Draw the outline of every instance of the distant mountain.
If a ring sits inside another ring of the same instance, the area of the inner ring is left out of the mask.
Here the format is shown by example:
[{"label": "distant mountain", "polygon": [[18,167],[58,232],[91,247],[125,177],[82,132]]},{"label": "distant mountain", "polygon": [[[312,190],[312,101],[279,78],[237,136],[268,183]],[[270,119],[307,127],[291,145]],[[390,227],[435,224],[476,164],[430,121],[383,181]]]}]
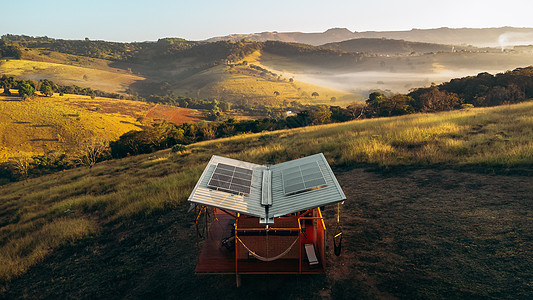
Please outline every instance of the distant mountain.
[{"label": "distant mountain", "polygon": [[257,41],[277,41],[299,43],[307,44],[317,46],[327,43],[347,40],[355,38],[354,33],[345,28],[333,28],[321,33],[311,33],[291,32],[285,33],[269,32],[246,34],[236,34],[220,37],[214,37],[206,40],[210,42],[227,40],[232,41],[238,41],[243,39],[247,39]]},{"label": "distant mountain", "polygon": [[358,39],[353,39],[345,41],[325,44],[320,47],[335,50],[340,50],[350,52],[358,52],[387,55],[401,55],[413,53],[447,52],[468,50],[473,51],[478,51],[481,49],[467,46],[456,46],[440,44],[430,43],[413,42],[401,40],[397,40],[381,38],[360,38]]},{"label": "distant mountain", "polygon": [[282,33],[274,32],[269,32],[246,34],[236,34],[208,39],[207,41],[234,40],[248,39],[259,41],[273,40],[278,41],[303,43],[317,46],[328,43],[339,42],[352,39],[361,38],[381,38],[394,39],[417,42],[433,43],[457,45],[471,45],[479,47],[503,47],[515,45],[524,45],[533,44],[533,28],[502,27],[498,28],[448,28],[444,27],[435,29],[414,29],[407,31],[378,31],[352,32],[345,28],[338,28],[330,29],[322,33],[313,33],[291,32]]}]

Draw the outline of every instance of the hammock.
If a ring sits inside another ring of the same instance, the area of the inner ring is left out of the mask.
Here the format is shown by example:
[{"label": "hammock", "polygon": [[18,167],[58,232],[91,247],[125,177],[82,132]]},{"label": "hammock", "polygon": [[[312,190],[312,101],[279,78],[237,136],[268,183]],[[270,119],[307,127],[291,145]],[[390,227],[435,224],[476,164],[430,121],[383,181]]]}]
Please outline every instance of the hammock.
[{"label": "hammock", "polygon": [[256,258],[259,260],[267,262],[273,261],[278,259],[288,254],[289,252],[299,239],[299,237],[297,237],[293,243],[282,253],[276,256],[271,258],[267,258],[259,255],[257,254],[253,251],[249,249],[239,237],[236,237],[237,239],[245,248],[247,250]]}]

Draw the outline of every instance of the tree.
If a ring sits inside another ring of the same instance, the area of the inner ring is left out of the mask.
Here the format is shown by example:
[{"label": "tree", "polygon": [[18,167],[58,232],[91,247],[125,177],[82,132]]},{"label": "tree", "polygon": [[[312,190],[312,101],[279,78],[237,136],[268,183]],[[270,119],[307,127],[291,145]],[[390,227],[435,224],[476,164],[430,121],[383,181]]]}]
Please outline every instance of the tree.
[{"label": "tree", "polygon": [[204,138],[204,140],[210,140],[215,138],[216,134],[215,130],[208,124],[206,124],[206,125],[200,128],[200,132],[201,132]]},{"label": "tree", "polygon": [[366,100],[367,106],[370,112],[369,113],[374,116],[386,116],[384,115],[383,114],[383,108],[388,100],[387,96],[379,92],[371,92],[373,93],[369,94],[369,99]]},{"label": "tree", "polygon": [[21,178],[26,179],[28,178],[28,173],[31,167],[31,158],[26,156],[22,156],[20,157],[16,157],[13,161],[16,172],[17,171]]},{"label": "tree", "polygon": [[53,95],[53,90],[51,86],[48,82],[46,82],[42,84],[40,88],[40,92],[44,95],[49,97]]},{"label": "tree", "polygon": [[347,107],[346,110],[348,114],[352,120],[358,119],[364,116],[366,104],[358,102],[354,102]]},{"label": "tree", "polygon": [[103,139],[97,138],[93,138],[83,142],[79,150],[76,160],[81,164],[92,168],[97,162],[102,160],[108,157],[110,153],[110,148],[107,141]]},{"label": "tree", "polygon": [[20,97],[24,99],[31,98],[33,98],[35,95],[35,91],[34,87],[27,82],[23,81],[19,84],[18,88],[18,92]]},{"label": "tree", "polygon": [[315,109],[311,111],[310,115],[311,117],[311,121],[313,125],[323,124],[330,123],[331,121],[331,117],[332,113],[329,107],[325,105],[320,105],[315,108]]},{"label": "tree", "polygon": [[319,95],[317,92],[313,92],[311,96],[315,98],[320,96]]},{"label": "tree", "polygon": [[277,96],[281,95],[280,94],[278,91],[274,91],[274,95]]},{"label": "tree", "polygon": [[417,105],[420,111],[426,112],[443,111],[450,110],[458,107],[462,104],[463,100],[457,94],[445,91],[440,91],[437,86],[432,86],[424,93],[419,96]]},{"label": "tree", "polygon": [[5,95],[9,95],[7,96],[11,95],[10,89],[8,85],[7,84],[3,84],[3,94]]}]

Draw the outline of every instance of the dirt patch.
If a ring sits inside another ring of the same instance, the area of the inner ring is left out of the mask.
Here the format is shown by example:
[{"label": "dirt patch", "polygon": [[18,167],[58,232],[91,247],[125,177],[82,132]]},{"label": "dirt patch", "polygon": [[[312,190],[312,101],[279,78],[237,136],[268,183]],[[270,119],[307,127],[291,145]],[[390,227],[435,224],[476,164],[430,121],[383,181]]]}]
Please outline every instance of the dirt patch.
[{"label": "dirt patch", "polygon": [[165,120],[176,124],[191,123],[195,123],[202,120],[203,118],[202,114],[199,111],[192,109],[177,107],[162,105],[156,105],[146,113],[145,118],[154,119]]},{"label": "dirt patch", "polygon": [[488,175],[450,170],[413,170],[408,172],[383,174],[362,169],[336,172],[348,199],[341,208],[341,219],[344,238],[341,256],[334,256],[331,235],[335,228],[336,205],[327,207],[324,212],[330,232],[327,268],[327,274],[304,276],[255,275],[243,276],[241,288],[235,289],[235,277],[231,275],[211,276],[195,276],[196,254],[193,215],[187,213],[188,205],[183,203],[160,214],[140,217],[125,225],[103,224],[103,233],[59,249],[44,261],[10,284],[6,293],[0,295],[9,298],[160,298],[199,299],[221,298],[240,299],[295,299],[326,298],[337,299],[490,298],[531,299],[533,295],[531,287],[533,263],[532,246],[533,236],[531,223],[533,187],[531,176]]}]

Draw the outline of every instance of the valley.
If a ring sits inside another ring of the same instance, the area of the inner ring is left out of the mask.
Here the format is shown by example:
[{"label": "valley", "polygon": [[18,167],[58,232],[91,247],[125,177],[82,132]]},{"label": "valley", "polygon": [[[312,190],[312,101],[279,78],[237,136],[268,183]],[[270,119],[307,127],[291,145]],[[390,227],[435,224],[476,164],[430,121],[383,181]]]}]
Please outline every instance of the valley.
[{"label": "valley", "polygon": [[[533,186],[533,28],[499,27],[493,28],[446,28],[356,32],[336,27],[323,32],[269,32],[227,35],[200,40],[167,37],[152,41],[130,42],[105,41],[79,36],[79,40],[6,34],[0,40],[0,299],[173,299],[237,298],[242,299],[532,299],[531,281],[533,233],[531,223]],[[219,222],[214,213],[198,224],[187,200],[210,158],[215,155],[269,166],[319,153],[325,156],[346,195],[346,201],[323,209],[327,229],[325,274],[302,276],[266,274],[243,276],[241,288],[235,288],[235,276],[194,274],[197,261],[196,240],[201,247],[212,235],[205,235],[207,225]],[[341,256],[335,256],[334,227],[344,238]],[[120,26],[133,26],[127,19]],[[184,18],[173,11],[173,19]]]},{"label": "valley", "polygon": [[[476,75],[482,72],[496,73],[533,64],[533,53],[525,51],[502,51],[498,48],[478,48],[471,46],[457,46],[383,39],[357,39],[318,47],[280,42],[252,42],[248,41],[207,43],[168,39],[162,39],[155,43],[115,44],[87,41],[95,49],[87,54],[81,41],[41,42],[23,42],[27,47],[21,60],[0,60],[0,73],[31,80],[48,79],[62,84],[93,88],[105,91],[126,94],[136,93],[142,96],[171,94],[179,96],[206,99],[212,98],[237,104],[254,103],[278,106],[284,102],[296,101],[311,104],[329,104],[334,97],[336,105],[346,106],[355,101],[365,100],[370,92],[378,90],[390,93],[404,93],[413,88],[438,84],[453,78]],[[96,54],[103,47],[112,47],[104,54]]]}]

